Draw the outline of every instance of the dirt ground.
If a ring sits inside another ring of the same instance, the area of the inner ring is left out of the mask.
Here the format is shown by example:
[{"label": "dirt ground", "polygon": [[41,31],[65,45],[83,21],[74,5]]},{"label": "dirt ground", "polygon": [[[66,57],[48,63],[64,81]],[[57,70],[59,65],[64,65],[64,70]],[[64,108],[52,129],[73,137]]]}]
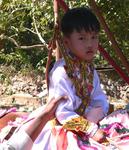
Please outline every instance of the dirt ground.
[{"label": "dirt ground", "polygon": [[0,100],[0,108],[3,109],[8,109],[14,107],[15,107],[20,111],[25,111],[30,112],[41,106],[41,104],[40,99],[36,97],[32,97],[31,95],[27,94],[13,94],[15,95],[1,97]]},{"label": "dirt ground", "polygon": [[[44,94],[40,97],[36,96],[39,95],[36,93],[41,93],[41,92],[46,90],[46,85],[44,80],[41,80],[43,79],[39,77],[34,78],[30,78],[18,76],[15,76],[11,78],[11,81],[13,81],[8,87],[4,87],[5,85],[0,84],[0,91],[1,91],[6,88],[5,92],[2,93],[4,94],[0,94],[0,108],[3,109],[7,109],[12,107],[16,107],[19,111],[28,111],[30,112],[34,110],[42,105],[47,101],[47,97],[46,93]],[[129,102],[129,85],[127,85],[127,84],[117,80],[114,81],[109,79],[108,76],[101,76],[101,74],[100,73],[101,81],[103,81],[101,85],[104,91],[108,96],[109,102],[113,105],[115,109],[122,108],[126,107],[126,106]],[[12,93],[13,94],[8,94],[8,93]]]}]

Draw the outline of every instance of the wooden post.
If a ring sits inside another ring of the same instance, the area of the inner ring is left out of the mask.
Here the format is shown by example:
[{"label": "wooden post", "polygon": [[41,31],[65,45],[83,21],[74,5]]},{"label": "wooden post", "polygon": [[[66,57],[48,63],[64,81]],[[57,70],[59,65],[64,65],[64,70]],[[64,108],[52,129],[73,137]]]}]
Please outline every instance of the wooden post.
[{"label": "wooden post", "polygon": [[[58,1],[56,0],[54,0],[54,15],[55,23],[55,27],[56,29],[54,30],[58,29],[56,30],[60,30],[59,17],[58,11],[59,9]],[[56,53],[56,61],[60,59],[61,57],[60,48],[59,50],[59,45],[56,39],[55,38],[56,42],[55,40],[56,44],[56,50],[55,48]],[[56,33],[55,32],[55,34],[56,34]]]},{"label": "wooden post", "polygon": [[108,26],[105,21],[104,17],[103,17],[101,12],[97,5],[96,6],[95,0],[89,0],[89,4],[92,8],[99,19],[101,24],[107,35],[112,44],[112,46],[114,49],[117,55],[120,59],[126,69],[129,75],[129,63],[126,58],[123,54],[116,41],[113,34],[112,33],[108,27]]}]

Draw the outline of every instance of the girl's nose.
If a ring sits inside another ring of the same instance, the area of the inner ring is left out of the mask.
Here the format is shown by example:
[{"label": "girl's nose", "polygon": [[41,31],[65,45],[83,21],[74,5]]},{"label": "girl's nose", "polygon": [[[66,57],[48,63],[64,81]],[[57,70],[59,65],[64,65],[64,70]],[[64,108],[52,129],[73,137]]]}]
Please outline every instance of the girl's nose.
[{"label": "girl's nose", "polygon": [[86,47],[89,48],[93,47],[92,46],[92,41],[89,39],[87,39],[86,43]]}]

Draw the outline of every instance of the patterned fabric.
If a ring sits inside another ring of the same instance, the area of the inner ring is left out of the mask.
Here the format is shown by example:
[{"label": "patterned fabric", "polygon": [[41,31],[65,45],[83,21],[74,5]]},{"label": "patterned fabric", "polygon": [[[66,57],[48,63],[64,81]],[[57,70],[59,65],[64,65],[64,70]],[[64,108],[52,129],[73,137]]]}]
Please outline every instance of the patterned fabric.
[{"label": "patterned fabric", "polygon": [[[102,129],[106,132],[106,136],[107,140],[104,140],[100,142],[97,142],[91,138],[86,134],[83,132],[77,132],[69,130],[64,129],[64,127],[60,126],[50,127],[48,129],[48,123],[44,130],[48,132],[47,133],[41,135],[39,139],[35,142],[33,147],[32,150],[37,150],[35,149],[41,150],[45,149],[46,150],[124,150],[128,149],[129,143],[129,131],[128,133],[129,125],[129,118],[128,113],[122,110],[122,111],[115,112],[112,114],[104,118],[100,123],[101,126],[99,127]],[[112,123],[109,122],[111,121]]]},{"label": "patterned fabric", "polygon": [[69,65],[68,68],[66,64],[65,69],[67,73],[69,78],[70,78],[76,89],[76,93],[80,98],[82,101],[81,105],[79,107],[76,111],[79,115],[83,115],[86,108],[89,105],[90,101],[90,95],[93,88],[93,66],[85,62],[81,62],[77,59],[72,59],[72,57],[69,57],[68,65],[69,64],[71,64],[71,68],[69,70]]},{"label": "patterned fabric", "polygon": [[12,112],[16,112],[17,110],[17,108],[15,107],[13,107],[7,110],[8,109],[0,109],[0,118],[1,118],[8,113]]},{"label": "patterned fabric", "polygon": [[[15,120],[11,118],[9,117],[11,116],[7,116],[7,119],[2,118],[3,120],[0,121],[1,124],[0,125],[3,125],[1,126],[0,135],[0,143],[5,141],[9,139],[13,134],[15,132],[16,128],[21,126],[24,122],[25,121],[27,121],[28,115],[23,113],[24,114],[20,113],[22,114],[20,117],[20,114],[18,118],[18,115],[15,119]],[[8,110],[3,110],[3,112],[7,112],[3,115],[1,116],[3,117],[5,117],[3,116],[12,112],[17,113],[18,113],[16,108],[12,108]],[[15,113],[14,116],[15,118]],[[2,113],[2,110],[1,111]]]},{"label": "patterned fabric", "polygon": [[12,138],[6,143],[0,144],[0,150],[9,149],[24,150],[22,149],[28,150],[32,149],[33,150],[80,150],[124,150],[128,149],[129,145],[129,119],[128,110],[118,110],[106,117],[100,122],[99,121],[100,127],[100,128],[104,130],[106,134],[107,141],[99,142],[97,142],[91,138],[83,132],[79,132],[71,131],[64,129],[65,128],[59,125],[54,127],[52,127],[48,122],[41,133],[38,138],[35,142],[33,145],[33,143],[29,136],[23,131],[18,132],[14,134]]},{"label": "patterned fabric", "polygon": [[86,132],[89,128],[91,124],[90,122],[82,117],[77,117],[79,118],[74,118],[71,120],[67,122],[65,122],[67,123],[63,125],[64,128],[68,130],[72,130]]}]

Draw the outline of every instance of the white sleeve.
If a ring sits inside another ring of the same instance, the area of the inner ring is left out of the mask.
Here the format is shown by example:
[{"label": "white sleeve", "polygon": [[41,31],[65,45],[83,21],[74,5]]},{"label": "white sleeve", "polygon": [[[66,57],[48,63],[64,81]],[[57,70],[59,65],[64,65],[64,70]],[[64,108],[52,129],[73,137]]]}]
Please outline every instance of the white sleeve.
[{"label": "white sleeve", "polygon": [[93,84],[94,88],[91,94],[91,106],[94,107],[101,106],[102,110],[103,108],[103,113],[106,115],[108,111],[109,107],[109,105],[106,94],[104,93],[100,86],[100,82],[99,77],[96,70],[94,72],[94,77]]},{"label": "white sleeve", "polygon": [[[80,105],[81,103],[81,99],[76,95],[76,91],[74,86],[71,81],[68,77],[63,66],[58,66],[54,71],[50,73],[50,79],[49,92],[49,96],[50,100],[52,97],[58,98],[60,96],[66,95],[68,96],[68,100],[61,102],[57,109],[56,114],[57,120],[62,124],[63,124],[67,121],[79,116],[75,111]],[[99,78],[96,71],[94,73],[94,77],[93,86],[94,86],[93,90],[91,94],[91,102],[89,108],[86,109],[86,112],[88,112],[88,110],[92,110],[92,108],[94,108],[98,106],[102,108],[101,114],[102,113],[103,115],[99,116],[102,118],[108,111],[108,104],[106,95],[103,92],[100,86],[100,83]],[[97,110],[99,109],[95,109],[95,111]]]},{"label": "white sleeve", "polygon": [[5,144],[6,145],[8,149],[0,149],[1,150],[31,150],[33,143],[33,142],[27,133],[23,130],[19,130],[18,132],[14,133],[11,137]]},{"label": "white sleeve", "polygon": [[12,145],[11,146],[9,142],[3,142],[5,143],[0,143],[0,150],[16,150]]},{"label": "white sleeve", "polygon": [[49,97],[54,97],[56,98],[60,96],[66,95],[68,96],[68,100],[66,100],[60,103],[56,111],[56,117],[58,121],[62,124],[63,124],[67,121],[79,116],[74,110],[76,109],[81,102],[77,96],[76,95],[74,87],[70,80],[65,72],[64,67],[58,67],[51,75],[50,80],[49,93]]}]

